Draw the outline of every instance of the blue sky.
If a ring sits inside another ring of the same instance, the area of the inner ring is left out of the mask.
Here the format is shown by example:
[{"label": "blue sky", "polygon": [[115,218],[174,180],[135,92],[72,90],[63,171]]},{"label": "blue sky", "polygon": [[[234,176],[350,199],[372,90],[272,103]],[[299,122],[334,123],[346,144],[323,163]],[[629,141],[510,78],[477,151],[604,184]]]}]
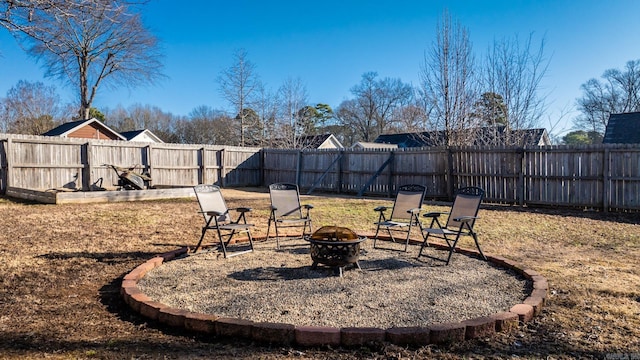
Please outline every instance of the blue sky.
[{"label": "blue sky", "polygon": [[[562,109],[570,109],[581,94],[580,85],[611,68],[622,68],[627,61],[640,59],[640,22],[636,20],[640,10],[639,0],[512,1],[389,1],[367,0],[317,1],[188,1],[151,0],[144,10],[145,25],[160,39],[165,55],[164,61],[167,78],[155,86],[126,90],[100,92],[94,104],[99,109],[137,103],[154,105],[177,115],[186,115],[197,106],[206,105],[223,110],[229,107],[220,96],[216,77],[232,64],[234,51],[241,48],[247,51],[248,59],[256,65],[256,72],[267,86],[275,90],[288,78],[299,78],[306,86],[311,104],[326,103],[335,108],[344,100],[351,97],[350,88],[359,83],[362,73],[375,70],[381,77],[399,78],[404,82],[418,85],[420,68],[425,53],[435,38],[437,22],[445,8],[468,30],[477,56],[481,56],[493,40],[517,35],[523,39],[533,32],[535,40],[546,39],[545,51],[550,61],[542,91],[548,95],[548,116],[554,124]],[[40,81],[57,86],[64,101],[74,102],[74,93],[60,83],[42,78],[44,72],[33,59],[26,57],[6,31],[0,31],[0,98],[20,80]],[[556,134],[570,129],[573,113],[553,129]],[[541,126],[550,128],[549,120],[545,119]]]}]

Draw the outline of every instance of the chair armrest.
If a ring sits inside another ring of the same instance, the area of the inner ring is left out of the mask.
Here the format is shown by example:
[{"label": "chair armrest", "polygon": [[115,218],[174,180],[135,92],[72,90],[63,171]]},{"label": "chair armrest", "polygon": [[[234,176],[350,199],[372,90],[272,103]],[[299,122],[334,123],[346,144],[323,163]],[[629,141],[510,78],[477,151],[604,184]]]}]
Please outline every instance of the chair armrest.
[{"label": "chair armrest", "polygon": [[236,208],[236,211],[243,213],[252,211],[252,208],[244,207],[238,207],[240,208]]},{"label": "chair armrest", "polygon": [[462,216],[460,217],[454,218],[453,220],[457,222],[469,222],[473,220],[478,219],[478,217],[470,216]]},{"label": "chair armrest", "polygon": [[407,210],[407,213],[414,214],[416,214],[420,212],[421,210],[421,208],[415,208]]},{"label": "chair armrest", "polygon": [[447,212],[431,212],[423,214],[423,217],[430,218],[436,218],[442,215],[447,214]]},{"label": "chair armrest", "polygon": [[301,205],[306,209],[313,209],[314,207],[313,205],[309,204],[303,204],[305,205]]},{"label": "chair armrest", "polygon": [[227,211],[223,212],[215,211],[208,211],[204,213],[210,216],[220,216],[224,215],[229,212]]},{"label": "chair armrest", "polygon": [[374,211],[382,212],[387,210],[389,208],[386,206],[379,206],[375,208]]}]

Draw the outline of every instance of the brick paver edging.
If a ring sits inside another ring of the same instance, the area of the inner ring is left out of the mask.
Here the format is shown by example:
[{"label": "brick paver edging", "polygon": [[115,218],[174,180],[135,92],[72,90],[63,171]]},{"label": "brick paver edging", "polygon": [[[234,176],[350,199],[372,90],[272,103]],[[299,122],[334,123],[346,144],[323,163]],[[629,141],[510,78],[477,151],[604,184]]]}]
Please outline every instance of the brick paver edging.
[{"label": "brick paver edging", "polygon": [[[154,301],[138,289],[137,283],[149,271],[188,252],[186,247],[156,256],[137,267],[123,278],[121,292],[125,302],[135,311],[148,318],[173,327],[180,327],[186,330],[218,336],[241,337],[261,342],[286,345],[315,346],[359,346],[387,341],[394,344],[420,346],[430,344],[449,343],[490,336],[498,332],[507,332],[530,320],[541,312],[547,298],[548,288],[548,281],[536,271],[526,268],[511,260],[498,256],[487,256],[489,261],[501,267],[512,269],[533,283],[532,292],[522,303],[513,305],[510,310],[487,316],[483,316],[454,323],[443,323],[426,326],[396,327],[385,329],[365,327],[336,327],[302,326],[293,324],[262,322],[257,322],[236,318],[227,318],[209,314],[196,313],[171,307]],[[473,249],[455,248],[458,253],[475,256],[480,255]],[[447,248],[442,244],[429,244],[438,248]]]}]

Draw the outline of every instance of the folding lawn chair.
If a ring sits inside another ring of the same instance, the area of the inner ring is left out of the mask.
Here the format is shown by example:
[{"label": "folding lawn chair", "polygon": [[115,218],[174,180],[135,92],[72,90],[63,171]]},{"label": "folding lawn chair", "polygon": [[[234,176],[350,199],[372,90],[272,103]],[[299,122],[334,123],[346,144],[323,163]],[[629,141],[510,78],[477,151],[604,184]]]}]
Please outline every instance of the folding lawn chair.
[{"label": "folding lawn chair", "polygon": [[[253,224],[248,224],[246,220],[246,213],[251,211],[251,208],[241,207],[233,210],[239,213],[237,220],[232,220],[230,214],[219,187],[214,185],[201,185],[194,186],[194,191],[198,200],[201,211],[205,220],[205,224],[202,228],[202,234],[198,243],[195,248],[194,253],[199,249],[206,234],[207,230],[216,230],[225,258],[253,251],[253,241],[250,230]],[[234,235],[243,233],[247,233],[249,242],[249,250],[237,251],[231,254],[227,254],[227,247]]]},{"label": "folding lawn chair", "polygon": [[[279,248],[280,228],[289,227],[302,227],[302,237],[312,233],[312,220],[310,216],[310,210],[314,207],[308,204],[302,205],[300,203],[298,185],[287,183],[274,183],[269,186],[271,205],[271,210],[268,224],[267,235],[266,237],[268,241],[272,222],[274,224],[276,235],[276,248]],[[304,216],[302,209],[305,209]],[[306,231],[308,226],[308,234]]]},{"label": "folding lawn chair", "polygon": [[373,210],[379,212],[379,220],[375,223],[377,227],[374,239],[374,248],[376,248],[376,243],[380,229],[385,229],[393,242],[397,242],[392,233],[402,232],[406,233],[405,246],[405,252],[407,249],[411,232],[413,226],[417,226],[422,230],[422,226],[419,219],[419,215],[426,190],[425,186],[414,184],[401,185],[396,196],[391,214],[388,218],[385,214],[388,207],[384,206],[377,207]]},{"label": "folding lawn chair", "polygon": [[429,236],[439,237],[445,240],[449,249],[449,253],[446,262],[448,266],[458,241],[461,236],[472,236],[482,258],[487,260],[481,249],[476,234],[473,229],[477,216],[480,205],[484,196],[484,190],[477,187],[466,187],[458,190],[455,197],[451,210],[448,214],[447,222],[443,227],[438,219],[442,215],[448,213],[434,212],[427,213],[422,216],[432,219],[429,227],[422,230],[424,240],[418,256],[419,258],[422,254],[424,247],[429,245],[428,240]]}]

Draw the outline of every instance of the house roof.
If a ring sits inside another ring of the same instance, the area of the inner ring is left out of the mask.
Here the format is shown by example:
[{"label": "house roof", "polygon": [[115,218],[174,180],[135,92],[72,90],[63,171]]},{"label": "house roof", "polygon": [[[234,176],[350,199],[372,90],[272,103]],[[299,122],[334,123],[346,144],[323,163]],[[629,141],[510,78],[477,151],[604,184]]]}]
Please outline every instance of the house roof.
[{"label": "house roof", "polygon": [[163,141],[157,136],[149,130],[147,129],[143,129],[141,130],[137,130],[121,132],[120,134],[124,137],[129,141],[135,141],[136,137],[140,136],[141,135],[145,135],[150,138],[154,140],[155,142],[159,142],[162,143]]},{"label": "house roof", "polygon": [[128,140],[130,140],[141,134],[145,132],[146,129],[141,129],[143,130],[137,130],[121,132],[119,133]]},{"label": "house roof", "polygon": [[640,112],[627,113],[611,114],[608,121],[603,140],[603,144],[633,144],[640,143]]},{"label": "house roof", "polygon": [[392,149],[399,148],[397,144],[384,143],[366,142],[358,142],[354,144],[353,143],[352,148],[371,149]]},{"label": "house roof", "polygon": [[[473,145],[477,146],[486,145],[511,145],[528,146],[549,145],[550,141],[546,129],[542,128],[536,129],[510,130],[503,126],[496,127],[485,127],[479,128],[474,131],[468,131],[473,138],[468,145]],[[377,137],[375,143],[396,144],[399,148],[422,147],[431,147],[443,145],[445,134],[444,129],[437,131],[432,131],[408,133],[388,134],[384,134]]]},{"label": "house roof", "polygon": [[65,123],[42,134],[42,136],[56,136],[65,137],[69,134],[85,126],[93,124],[93,125],[101,128],[107,132],[122,140],[126,140],[127,139],[114,130],[110,128],[105,124],[95,118],[90,119],[74,121]]},{"label": "house roof", "polygon": [[332,148],[342,148],[343,146],[336,137],[332,134],[322,134],[320,135],[308,135],[300,137],[298,140],[302,148],[308,148],[315,149],[319,148],[328,141],[332,143]]}]

